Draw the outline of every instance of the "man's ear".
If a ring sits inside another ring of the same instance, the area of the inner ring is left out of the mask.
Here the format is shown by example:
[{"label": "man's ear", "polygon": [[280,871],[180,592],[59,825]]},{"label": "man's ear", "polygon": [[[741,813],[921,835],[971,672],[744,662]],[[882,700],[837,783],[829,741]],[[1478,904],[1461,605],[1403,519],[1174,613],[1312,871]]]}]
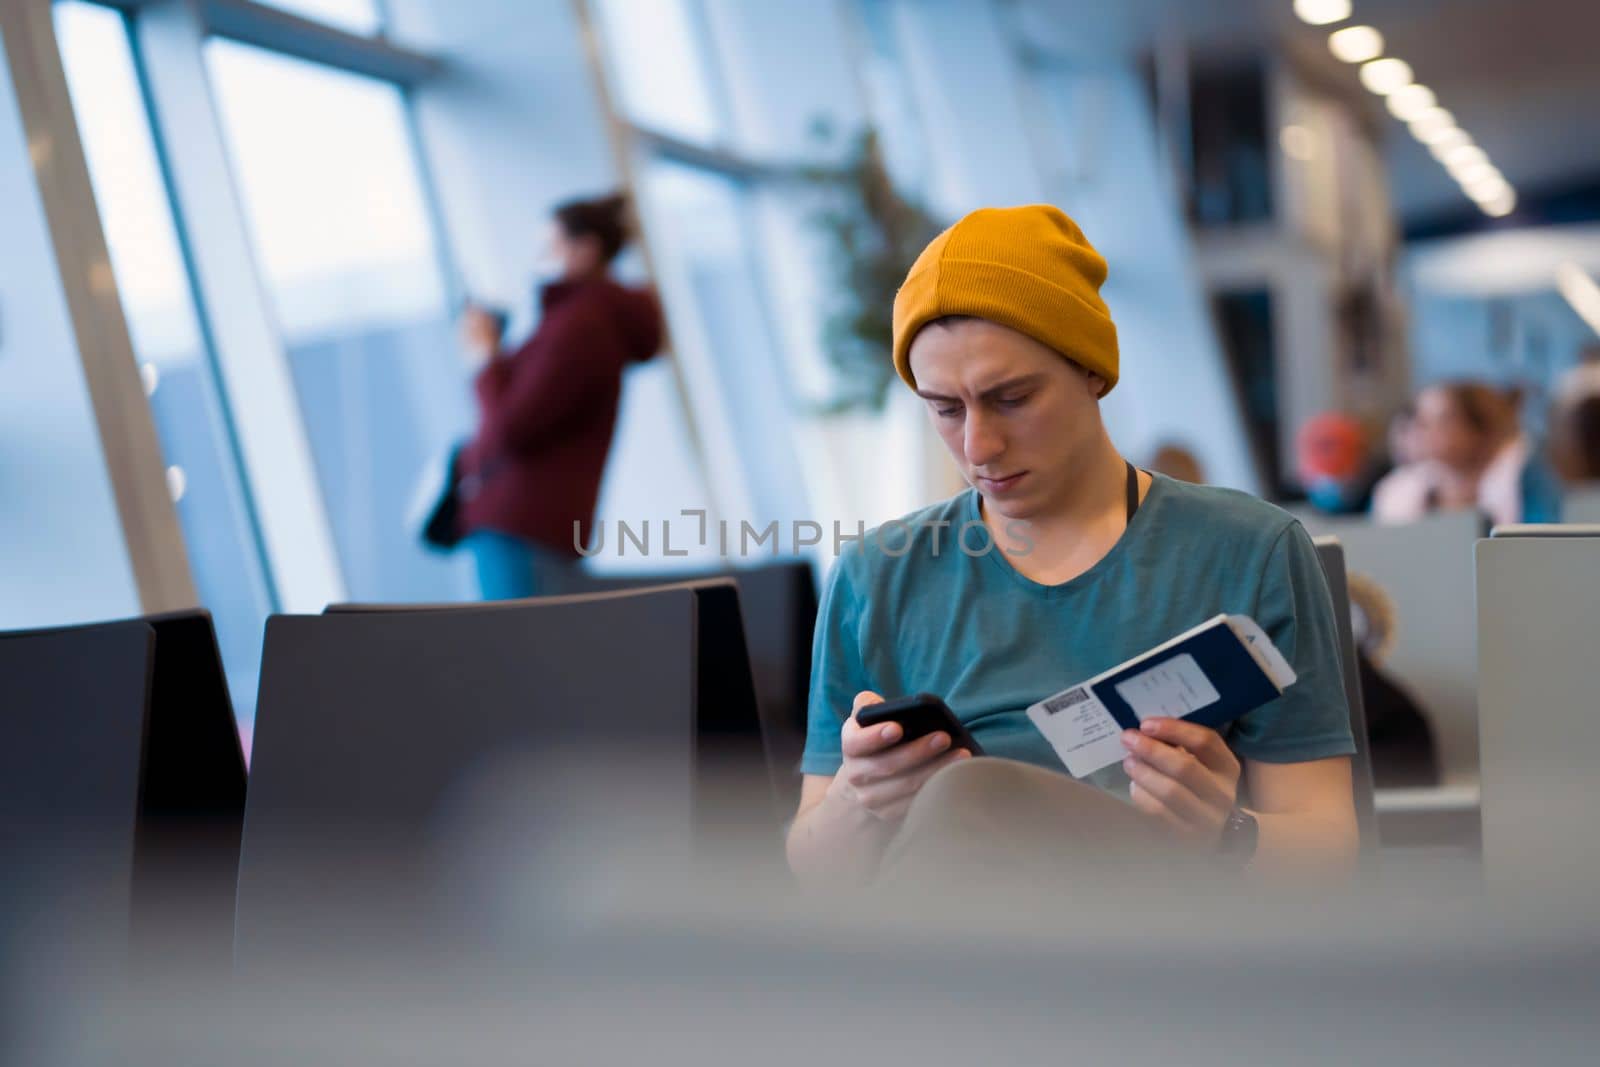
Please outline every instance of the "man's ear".
[{"label": "man's ear", "polygon": [[1101,376],[1091,371],[1084,371],[1085,380],[1090,392],[1091,396],[1097,400],[1105,395],[1109,389],[1109,383]]}]

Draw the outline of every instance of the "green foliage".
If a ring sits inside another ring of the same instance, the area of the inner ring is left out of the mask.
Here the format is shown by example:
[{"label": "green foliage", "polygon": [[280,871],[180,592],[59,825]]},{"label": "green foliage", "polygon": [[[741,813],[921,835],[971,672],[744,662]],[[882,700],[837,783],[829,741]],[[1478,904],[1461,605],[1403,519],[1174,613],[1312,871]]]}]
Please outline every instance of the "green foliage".
[{"label": "green foliage", "polygon": [[[892,311],[895,294],[914,259],[943,228],[928,211],[896,190],[885,165],[876,132],[868,127],[854,139],[842,163],[805,169],[801,176],[818,194],[819,207],[809,217],[824,242],[829,280],[823,341],[839,387],[829,409],[881,408],[895,376],[892,360]],[[831,139],[828,125],[818,122],[812,129],[819,140]]]}]

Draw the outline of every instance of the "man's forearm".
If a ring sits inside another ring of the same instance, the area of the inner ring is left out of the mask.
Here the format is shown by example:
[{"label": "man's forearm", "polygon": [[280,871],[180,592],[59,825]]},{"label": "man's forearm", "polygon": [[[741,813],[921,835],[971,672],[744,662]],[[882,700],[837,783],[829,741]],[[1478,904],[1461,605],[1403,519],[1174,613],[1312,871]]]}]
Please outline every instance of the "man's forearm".
[{"label": "man's forearm", "polygon": [[817,885],[863,885],[874,875],[896,827],[859,808],[851,807],[831,795],[797,817],[787,836],[787,856],[791,868],[801,881]]},{"label": "man's forearm", "polygon": [[1249,868],[1270,875],[1353,870],[1359,853],[1359,835],[1353,818],[1343,813],[1303,812],[1255,813],[1259,829],[1257,852]]}]

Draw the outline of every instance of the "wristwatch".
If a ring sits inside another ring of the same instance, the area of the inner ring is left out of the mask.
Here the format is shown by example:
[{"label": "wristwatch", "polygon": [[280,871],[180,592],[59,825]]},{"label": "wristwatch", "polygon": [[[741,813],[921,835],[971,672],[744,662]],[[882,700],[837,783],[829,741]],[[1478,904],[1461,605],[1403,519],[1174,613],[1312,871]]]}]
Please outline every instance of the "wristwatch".
[{"label": "wristwatch", "polygon": [[1225,867],[1235,870],[1241,869],[1247,865],[1255,854],[1258,842],[1259,828],[1257,820],[1253,814],[1238,806],[1233,806],[1222,828],[1218,843],[1218,856]]}]

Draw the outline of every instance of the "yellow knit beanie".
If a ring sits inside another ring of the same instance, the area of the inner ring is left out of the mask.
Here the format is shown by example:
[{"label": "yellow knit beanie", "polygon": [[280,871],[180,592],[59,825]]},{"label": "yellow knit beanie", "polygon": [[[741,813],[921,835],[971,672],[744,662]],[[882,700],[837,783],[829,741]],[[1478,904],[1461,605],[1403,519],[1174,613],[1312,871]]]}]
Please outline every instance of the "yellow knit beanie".
[{"label": "yellow knit beanie", "polygon": [[893,314],[893,359],[900,377],[915,389],[908,356],[914,336],[929,321],[948,315],[972,316],[1017,329],[1106,380],[1108,393],[1120,377],[1116,330],[1099,290],[1107,275],[1106,263],[1071,218],[1051,205],[1031,205],[1012,208],[989,208],[973,211],[933,240],[917,259],[896,296]]}]

